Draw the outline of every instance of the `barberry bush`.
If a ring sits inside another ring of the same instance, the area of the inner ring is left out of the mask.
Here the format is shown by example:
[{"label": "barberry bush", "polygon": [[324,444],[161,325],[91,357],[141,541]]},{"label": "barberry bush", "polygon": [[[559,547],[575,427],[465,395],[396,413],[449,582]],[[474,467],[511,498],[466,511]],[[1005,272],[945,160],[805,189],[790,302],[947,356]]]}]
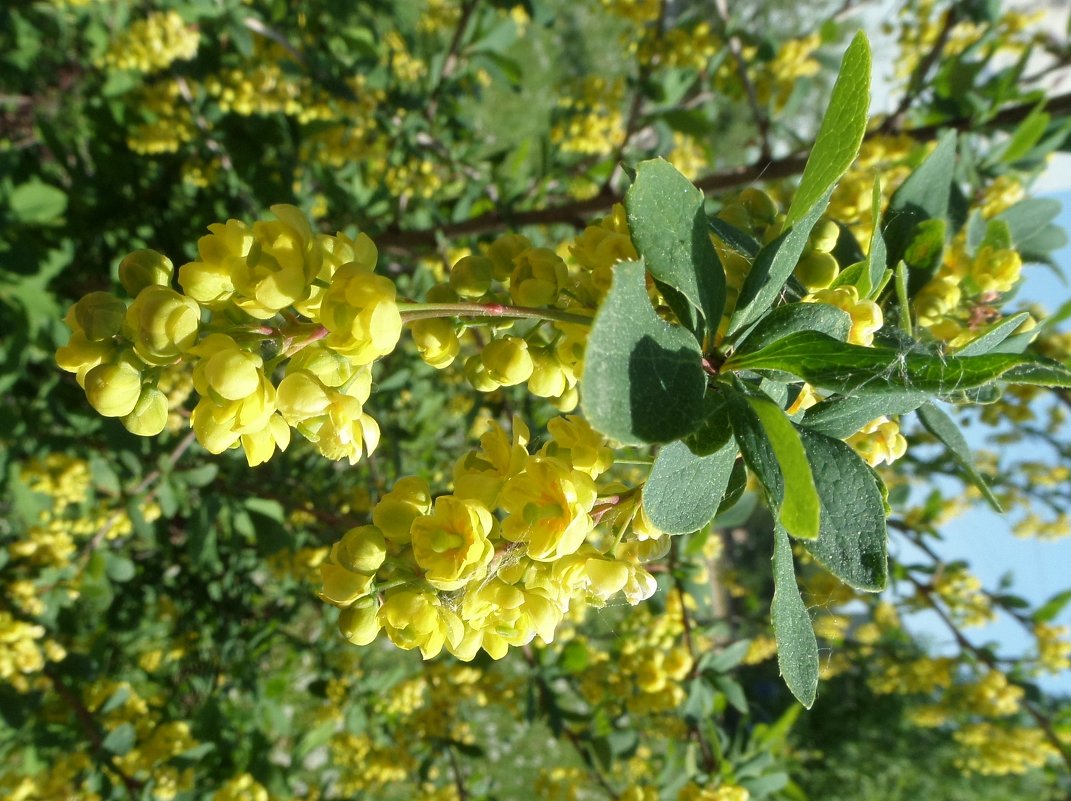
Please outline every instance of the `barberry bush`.
[{"label": "barberry bush", "polygon": [[[946,533],[954,517],[981,513],[1018,536],[1049,540],[1068,535],[1071,303],[1021,296],[1029,270],[1059,269],[1058,203],[1031,195],[1031,184],[1071,142],[1070,99],[1051,88],[1071,72],[1071,45],[1050,14],[1001,9],[998,3],[913,0],[877,26],[886,5],[628,1],[314,3],[52,1],[0,11],[7,42],[0,60],[0,307],[3,311],[0,483],[0,790],[13,799],[602,799],[641,801],[1066,797],[1071,788],[1071,710],[1053,677],[1071,668],[1067,589],[1037,600],[974,576],[983,554]],[[1022,636],[991,640],[995,620],[1014,624]]]}]

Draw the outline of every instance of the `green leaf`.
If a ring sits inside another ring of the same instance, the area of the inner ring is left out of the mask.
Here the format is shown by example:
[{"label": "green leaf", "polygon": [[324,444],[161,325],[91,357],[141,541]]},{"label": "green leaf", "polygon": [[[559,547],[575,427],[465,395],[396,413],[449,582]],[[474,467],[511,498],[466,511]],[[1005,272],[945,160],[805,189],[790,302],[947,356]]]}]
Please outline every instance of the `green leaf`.
[{"label": "green leaf", "polygon": [[1043,111],[1043,104],[1039,104],[1022,122],[1012,135],[998,152],[996,158],[1010,165],[1028,155],[1033,147],[1039,142],[1046,131],[1051,118],[1049,114]]},{"label": "green leaf", "polygon": [[1052,250],[1052,245],[1059,245],[1059,234],[1063,232],[1060,227],[1051,224],[1059,215],[1062,205],[1059,201],[1049,198],[1028,198],[1014,205],[997,215],[994,219],[1004,221],[1009,225],[1016,247],[1027,261],[1038,260]]},{"label": "green leaf", "polygon": [[845,311],[832,305],[821,303],[793,303],[780,306],[759,321],[751,331],[737,344],[735,353],[746,353],[758,350],[783,338],[789,334],[801,331],[818,331],[843,341],[847,339],[852,325],[851,316]]},{"label": "green leaf", "polygon": [[794,226],[761,249],[748,274],[741,289],[737,307],[732,316],[728,332],[730,336],[762,317],[777,299],[807,246],[811,231],[826,209],[832,188],[814,206],[809,213]]},{"label": "green leaf", "polygon": [[813,539],[818,536],[820,524],[820,502],[808,457],[798,432],[781,408],[772,402],[761,398],[748,397],[747,401],[762,424],[783,476],[784,495],[779,512],[779,520],[792,535],[804,539]]},{"label": "green leaf", "polygon": [[1071,588],[1057,593],[1050,598],[1033,613],[1032,617],[1035,621],[1043,623],[1049,622],[1056,618],[1067,606],[1071,601]]},{"label": "green leaf", "polygon": [[800,425],[836,439],[844,439],[856,433],[869,423],[879,417],[905,414],[913,411],[928,399],[924,392],[906,391],[857,397],[838,397],[825,400],[808,409],[801,420]]},{"label": "green leaf", "polygon": [[663,447],[656,458],[642,493],[643,507],[651,521],[656,527],[669,534],[685,534],[700,530],[713,519],[724,496],[738,451],[735,441],[730,439],[721,449],[707,456],[697,456],[681,441],[671,443]]},{"label": "green leaf", "polygon": [[134,563],[129,559],[121,555],[108,553],[106,557],[105,569],[108,576],[112,581],[119,583],[123,583],[132,579],[136,573],[136,569]]},{"label": "green leaf", "polygon": [[67,206],[67,196],[61,189],[35,179],[16,187],[11,193],[9,201],[13,216],[20,222],[31,224],[43,224],[53,222],[63,214]]},{"label": "green leaf", "polygon": [[703,419],[699,426],[690,434],[684,440],[691,451],[698,456],[707,456],[721,449],[732,437],[732,429],[724,395],[715,389],[708,391],[704,399]]},{"label": "green leaf", "polygon": [[681,327],[671,325],[658,318],[646,293],[644,265],[639,262],[624,262],[615,265],[613,283],[593,323],[587,345],[584,374],[580,386],[583,409],[588,420],[601,433],[624,444],[667,442],[680,438],[694,430],[701,420],[706,382],[699,347],[694,337]]},{"label": "green leaf", "polygon": [[808,457],[821,503],[820,531],[817,540],[804,543],[805,547],[839,579],[855,589],[874,592],[884,589],[887,582],[887,530],[883,496],[874,473],[849,445],[842,441],[802,428],[799,433]]},{"label": "green leaf", "polygon": [[996,348],[1030,317],[1029,313],[1024,312],[995,322],[983,328],[978,336],[970,342],[953,353],[958,357],[981,355],[989,352]]},{"label": "green leaf", "polygon": [[983,496],[995,511],[1002,513],[1003,509],[982,475],[975,468],[968,444],[959,428],[953,420],[939,408],[927,402],[918,409],[918,416],[925,428],[947,447],[954,460],[971,483],[979,489]]},{"label": "green leaf", "polygon": [[857,156],[866,128],[870,100],[871,56],[869,43],[864,33],[859,31],[845,52],[828,106],[806,165],[797,191],[786,215],[786,227],[794,225],[806,217],[845,173]]},{"label": "green leaf", "polygon": [[137,742],[137,734],[133,725],[128,722],[124,722],[108,733],[101,742],[101,747],[113,754],[121,756],[129,752]]},{"label": "green leaf", "polygon": [[709,220],[709,225],[719,239],[728,247],[744,255],[749,259],[753,259],[762,247],[751,235],[719,218],[715,217]]},{"label": "green leaf", "polygon": [[894,264],[901,260],[908,244],[912,240],[917,224],[928,219],[945,219],[948,215],[956,157],[956,131],[949,131],[940,138],[935,149],[917,169],[912,172],[892,197],[885,218],[883,234],[888,252],[887,263]]},{"label": "green leaf", "polygon": [[906,353],[887,347],[864,347],[842,343],[822,333],[805,331],[790,335],[754,353],[734,356],[723,366],[722,370],[774,370],[791,373],[819,388],[856,396],[898,393],[904,390],[918,391],[940,396],[986,385],[998,379],[1016,383],[1050,386],[1071,387],[1071,370],[1056,362],[1035,355],[994,353],[967,357],[943,357]]},{"label": "green leaf", "polygon": [[811,708],[816,697],[819,674],[819,664],[817,642],[809,615],[803,602],[796,580],[790,542],[786,532],[780,525],[775,524],[773,566],[774,593],[771,608],[771,616],[777,648],[778,663],[781,674],[790,690],[805,708]]},{"label": "green leaf", "polygon": [[624,197],[630,232],[638,252],[656,281],[672,288],[690,304],[691,310],[674,309],[680,320],[702,337],[703,326],[695,319],[697,311],[711,333],[718,328],[725,302],[725,276],[710,238],[710,227],[703,210],[703,194],[669,163],[660,158],[643,162],[638,166],[635,180]]}]

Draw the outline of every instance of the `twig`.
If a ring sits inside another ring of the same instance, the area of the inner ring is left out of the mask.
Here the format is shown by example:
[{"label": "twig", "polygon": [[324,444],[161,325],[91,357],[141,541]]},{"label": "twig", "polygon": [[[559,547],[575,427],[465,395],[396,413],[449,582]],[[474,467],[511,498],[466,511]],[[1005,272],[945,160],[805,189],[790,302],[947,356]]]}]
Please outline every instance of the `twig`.
[{"label": "twig", "polygon": [[[447,239],[480,234],[509,226],[516,228],[533,225],[567,224],[580,227],[592,215],[609,210],[615,204],[621,202],[622,196],[608,188],[591,198],[539,209],[515,212],[508,209],[490,211],[465,221],[423,229],[403,230],[392,226],[373,237],[380,248],[405,252],[415,249],[435,246],[441,236]],[[801,174],[807,160],[807,153],[796,153],[711,174],[696,181],[695,185],[704,192],[720,191],[748,185],[760,180],[774,180]],[[952,129],[966,132],[979,124],[975,116],[963,116],[916,128],[902,129],[895,125],[890,129],[883,125],[868,132],[865,139],[871,139],[891,133],[901,133],[919,141],[933,140],[940,131]],[[1006,107],[985,121],[986,128],[998,128],[1017,124],[1037,108],[1036,101]],[[1050,99],[1044,108],[1054,117],[1071,116],[1071,92]]]},{"label": "twig", "polygon": [[446,745],[446,749],[454,778],[458,801],[468,801],[469,796],[463,775],[454,747],[449,741]]},{"label": "twig", "polygon": [[[992,655],[975,645],[966,638],[933,596],[931,589],[909,575],[908,579],[950,632],[960,647],[971,654],[989,668],[1004,673]],[[1052,746],[1056,749],[1065,764],[1071,770],[1071,752],[1054,729],[1051,721],[1045,713],[1029,700],[1023,700],[1023,707],[1034,720]]]},{"label": "twig", "polygon": [[[113,512],[83,548],[79,558],[79,570],[83,569],[93,551],[97,548],[124,513],[121,509]],[[172,467],[177,463],[193,443],[195,439],[195,432],[191,430],[176,446],[167,457],[168,464]],[[149,472],[129,494],[131,498],[136,497],[153,485],[162,476],[162,472],[159,468]],[[154,496],[155,492],[149,494],[147,500]]]},{"label": "twig", "polygon": [[48,666],[43,669],[43,673],[50,681],[58,696],[70,707],[91,744],[94,757],[102,761],[106,768],[117,775],[132,799],[137,798],[144,783],[128,774],[116,765],[113,758],[105,751],[100,728],[92,714],[75,692],[68,687],[54,668]]},{"label": "twig", "polygon": [[715,0],[714,6],[721,23],[723,34],[726,38],[730,54],[736,66],[737,73],[745,92],[752,115],[760,136],[760,158],[768,162],[772,156],[770,137],[770,122],[768,114],[759,102],[756,89],[748,73],[748,65],[743,55],[739,37],[735,34],[730,33],[730,18],[727,0]]},{"label": "twig", "polygon": [[434,118],[438,107],[439,95],[445,83],[455,71],[460,60],[459,55],[464,36],[472,16],[479,4],[479,0],[469,0],[463,6],[441,69],[425,103],[425,115],[429,120]]},{"label": "twig", "polygon": [[910,77],[908,85],[895,110],[883,123],[882,130],[888,132],[900,127],[907,112],[926,84],[926,80],[930,71],[940,58],[948,41],[952,29],[958,20],[956,3],[953,3],[947,10],[939,33],[931,48],[917,64]]}]

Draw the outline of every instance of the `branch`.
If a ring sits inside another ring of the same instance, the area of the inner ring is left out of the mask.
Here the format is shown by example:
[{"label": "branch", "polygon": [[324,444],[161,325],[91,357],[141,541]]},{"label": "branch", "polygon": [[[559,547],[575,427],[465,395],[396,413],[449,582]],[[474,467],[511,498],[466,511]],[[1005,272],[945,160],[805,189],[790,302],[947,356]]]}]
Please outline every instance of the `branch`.
[{"label": "branch", "polygon": [[123,784],[131,799],[137,799],[144,783],[128,774],[116,765],[112,756],[105,751],[100,727],[89,710],[75,692],[68,687],[58,673],[51,667],[45,667],[43,673],[50,680],[56,693],[73,711],[91,744],[94,757],[101,761],[107,769],[115,773]]},{"label": "branch", "polygon": [[958,20],[956,7],[954,3],[947,10],[939,33],[931,48],[916,66],[909,80],[908,86],[894,112],[884,121],[881,130],[887,133],[900,127],[907,112],[925,86],[928,75],[930,71],[940,58],[948,41],[952,29]]},{"label": "branch", "polygon": [[425,116],[429,119],[434,118],[438,105],[439,95],[445,83],[452,75],[456,69],[459,62],[459,55],[464,35],[470,20],[480,0],[468,0],[461,9],[461,13],[441,69],[435,83],[430,92],[425,105],[426,112]]},{"label": "branch", "polygon": [[[933,597],[931,589],[909,575],[908,579],[950,632],[960,647],[971,654],[990,669],[1004,673],[992,655],[983,649],[976,646],[965,637],[938,602]],[[1031,701],[1023,699],[1023,707],[1034,720],[1052,746],[1056,749],[1065,764],[1071,770],[1071,751],[1055,730],[1049,717]]]},{"label": "branch", "polygon": [[[485,233],[507,227],[520,228],[525,226],[563,224],[581,227],[589,216],[608,211],[614,204],[622,202],[622,196],[607,187],[591,198],[533,210],[514,212],[508,209],[490,211],[465,221],[423,229],[406,230],[391,227],[372,237],[380,248],[405,252],[420,248],[434,247],[440,237],[448,239]],[[750,165],[737,167],[708,175],[696,181],[695,185],[704,192],[719,191],[752,184],[758,181],[785,178],[802,173],[807,160],[807,153],[796,153],[775,159],[762,159]],[[868,132],[865,139],[871,139],[891,133],[902,133],[920,141],[931,141],[942,131],[951,129],[966,131],[978,127],[979,122],[975,116],[963,116],[928,125],[907,129],[878,127]],[[985,126],[994,128],[1014,125],[1026,118],[1037,106],[1036,101],[1006,107],[983,122]],[[1049,99],[1044,109],[1054,117],[1071,116],[1071,92]]]},{"label": "branch", "polygon": [[772,156],[770,137],[770,122],[768,114],[759,102],[756,89],[748,73],[748,65],[743,56],[739,36],[730,33],[730,18],[727,0],[715,0],[714,5],[727,41],[729,51],[736,66],[737,73],[745,92],[750,110],[760,137],[760,158],[768,162]]}]

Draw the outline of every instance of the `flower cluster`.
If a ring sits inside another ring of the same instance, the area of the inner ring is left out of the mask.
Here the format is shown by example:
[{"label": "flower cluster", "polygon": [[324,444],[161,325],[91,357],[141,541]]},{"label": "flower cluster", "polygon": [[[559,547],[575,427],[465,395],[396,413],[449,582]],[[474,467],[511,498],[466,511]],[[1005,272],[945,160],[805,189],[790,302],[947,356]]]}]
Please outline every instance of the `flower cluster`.
[{"label": "flower cluster", "polygon": [[[394,282],[374,273],[377,251],[368,236],[318,235],[294,206],[273,206],[276,219],[248,224],[235,220],[210,226],[210,233],[198,242],[199,258],[177,270],[182,293],[171,288],[173,266],[167,257],[147,249],[130,254],[120,265],[120,282],[133,299],[130,303],[106,292],[92,292],[73,306],[66,319],[73,332],[70,342],[56,353],[60,367],[75,374],[91,405],[104,416],[117,417],[134,433],[151,437],[167,424],[169,403],[159,384],[165,371],[183,367],[192,374],[192,383],[200,398],[189,419],[200,443],[213,454],[242,446],[250,465],[260,464],[288,445],[292,426],[329,458],[355,461],[378,445],[379,426],[362,410],[371,390],[371,364],[393,350],[402,332]],[[272,373],[286,361],[285,376],[275,385]]]},{"label": "flower cluster", "polygon": [[[601,497],[595,481],[612,466],[612,454],[602,439],[579,417],[553,419],[548,427],[552,438],[536,453],[528,452],[529,429],[515,419],[512,439],[497,424],[481,438],[481,447],[462,456],[454,467],[454,492],[433,499],[426,481],[415,477],[402,479],[372,508],[372,524],[350,529],[335,545],[321,567],[324,599],[342,609],[338,623],[343,636],[359,645],[369,644],[382,630],[394,644],[403,649],[418,648],[427,659],[444,649],[464,660],[472,659],[481,648],[495,658],[536,638],[548,643],[575,599],[601,604],[621,592],[631,604],[650,597],[655,587],[642,562],[663,554],[665,537],[646,541],[624,536],[636,513],[638,498]],[[616,534],[599,526],[610,518],[620,526]]]},{"label": "flower cluster", "polygon": [[154,12],[143,19],[134,22],[111,42],[102,60],[107,67],[118,70],[132,70],[148,74],[166,69],[176,61],[189,60],[197,54],[200,37],[196,28],[187,24],[176,11]]}]

